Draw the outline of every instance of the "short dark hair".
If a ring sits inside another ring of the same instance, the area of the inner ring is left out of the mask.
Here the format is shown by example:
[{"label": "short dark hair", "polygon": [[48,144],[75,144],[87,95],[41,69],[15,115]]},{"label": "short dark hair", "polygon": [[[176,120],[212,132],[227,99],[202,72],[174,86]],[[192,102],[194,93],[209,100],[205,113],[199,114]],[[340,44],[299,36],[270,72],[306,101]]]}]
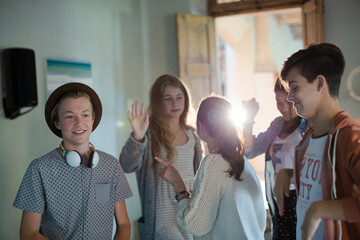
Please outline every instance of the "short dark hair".
[{"label": "short dark hair", "polygon": [[300,74],[307,79],[310,83],[314,81],[318,75],[323,75],[325,78],[329,87],[330,95],[334,97],[338,97],[341,79],[345,66],[345,60],[342,52],[339,47],[333,44],[329,43],[322,43],[318,44],[313,44],[309,45],[306,49],[300,50],[291,55],[284,63],[281,70],[281,81],[287,81],[287,76],[290,70],[295,67],[298,68]]}]

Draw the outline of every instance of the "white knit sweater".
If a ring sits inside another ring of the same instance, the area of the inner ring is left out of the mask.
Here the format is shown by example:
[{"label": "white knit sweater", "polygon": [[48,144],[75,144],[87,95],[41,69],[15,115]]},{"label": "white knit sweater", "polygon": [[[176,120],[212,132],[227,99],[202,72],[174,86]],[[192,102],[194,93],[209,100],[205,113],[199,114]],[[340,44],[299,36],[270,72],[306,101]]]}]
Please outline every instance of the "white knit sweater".
[{"label": "white knit sweater", "polygon": [[193,234],[195,239],[264,239],[264,233],[266,222],[266,215],[260,183],[252,167],[245,158],[244,170],[241,176],[242,181],[238,181],[233,177],[230,178],[227,171],[230,165],[218,154],[208,154],[202,161],[199,169],[195,177],[194,187],[191,199],[186,198],[178,202],[178,209],[177,218],[178,224]]}]

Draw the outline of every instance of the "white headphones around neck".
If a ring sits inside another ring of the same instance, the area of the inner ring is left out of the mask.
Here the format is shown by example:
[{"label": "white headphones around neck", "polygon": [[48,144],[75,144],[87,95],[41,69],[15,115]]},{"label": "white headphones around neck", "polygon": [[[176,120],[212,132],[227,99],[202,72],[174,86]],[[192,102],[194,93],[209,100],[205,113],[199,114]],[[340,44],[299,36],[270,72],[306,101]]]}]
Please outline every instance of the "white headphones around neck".
[{"label": "white headphones around neck", "polygon": [[[63,145],[63,142],[61,142],[60,147],[60,151],[62,152],[62,156],[66,159],[68,165],[75,168],[81,166],[79,165],[83,164],[83,160],[81,154],[77,151],[76,150],[66,151]],[[99,162],[99,156],[94,147],[91,143],[89,143],[91,152],[90,155],[87,165],[90,168],[95,168]]]}]

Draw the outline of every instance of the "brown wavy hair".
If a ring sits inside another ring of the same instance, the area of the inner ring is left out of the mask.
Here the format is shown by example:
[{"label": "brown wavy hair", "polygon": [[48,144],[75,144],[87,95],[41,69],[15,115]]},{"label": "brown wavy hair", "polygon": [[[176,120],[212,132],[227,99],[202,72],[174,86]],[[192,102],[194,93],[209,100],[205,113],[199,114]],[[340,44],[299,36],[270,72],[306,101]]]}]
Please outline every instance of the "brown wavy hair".
[{"label": "brown wavy hair", "polygon": [[217,141],[218,151],[221,155],[230,165],[228,172],[230,177],[234,176],[236,180],[241,181],[241,175],[244,169],[244,148],[240,139],[240,135],[238,130],[230,117],[230,113],[232,108],[230,103],[221,97],[215,96],[211,96],[204,99],[200,104],[197,115],[197,123],[201,122],[202,126],[205,128],[209,135]]},{"label": "brown wavy hair", "polygon": [[[189,121],[189,116],[192,108],[191,105],[190,95],[185,85],[178,77],[171,75],[165,74],[157,78],[155,82],[152,86],[150,92],[150,105],[148,111],[150,116],[149,123],[149,127],[151,135],[151,145],[154,156],[160,156],[161,150],[161,146],[164,146],[167,153],[167,158],[169,162],[173,161],[174,157],[178,154],[175,146],[173,143],[175,136],[171,133],[166,115],[164,110],[163,103],[164,90],[166,86],[170,86],[178,88],[183,92],[185,100],[184,106],[184,110],[180,117],[180,123],[187,129],[191,128]],[[153,167],[156,168],[158,164],[158,162],[154,160]]]}]

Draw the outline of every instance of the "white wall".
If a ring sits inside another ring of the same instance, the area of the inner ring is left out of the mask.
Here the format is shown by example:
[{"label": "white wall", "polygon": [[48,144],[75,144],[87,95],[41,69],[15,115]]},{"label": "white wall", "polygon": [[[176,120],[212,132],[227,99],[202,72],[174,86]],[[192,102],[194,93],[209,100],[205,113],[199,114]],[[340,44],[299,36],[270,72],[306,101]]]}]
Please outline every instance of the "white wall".
[{"label": "white wall", "polygon": [[[350,96],[346,86],[346,82],[351,71],[355,68],[360,66],[360,30],[359,26],[360,20],[360,0],[346,0],[342,1],[332,0],[324,0],[325,4],[324,14],[325,28],[325,40],[329,42],[337,44],[343,52],[346,63],[345,71],[344,72],[340,89],[340,104],[342,108],[348,110],[354,116],[360,118],[360,110],[359,106],[360,102],[351,97]],[[357,87],[356,92],[360,94],[360,75],[358,74],[356,79]]]},{"label": "white wall", "polygon": [[[114,1],[103,3],[99,1],[87,1],[87,5],[82,1],[0,1],[0,28],[2,32],[0,39],[0,48],[17,47],[24,47],[34,49],[36,57],[36,65],[38,100],[38,106],[31,112],[13,120],[5,119],[2,108],[0,118],[0,152],[1,156],[0,181],[1,194],[0,203],[1,239],[15,239],[18,233],[21,216],[21,211],[11,206],[25,171],[30,161],[50,151],[58,145],[60,141],[47,127],[43,114],[46,98],[45,59],[48,57],[92,62],[92,71],[93,85],[102,100],[104,115],[99,126],[91,137],[94,146],[116,156],[118,151],[118,143],[116,138],[115,113],[114,91],[109,91],[114,85],[113,61],[115,54],[113,50],[117,39],[115,34],[120,25],[118,22],[113,21],[113,17],[119,14],[120,5]],[[125,106],[119,106],[119,110],[123,110]]]},{"label": "white wall", "polygon": [[[204,15],[206,10],[205,0],[188,0],[184,1],[170,0],[76,0],[49,1],[45,0],[0,0],[0,50],[11,47],[21,47],[30,48],[35,51],[38,95],[38,106],[31,112],[12,120],[6,119],[1,104],[0,113],[0,239],[17,239],[22,211],[12,207],[13,201],[28,164],[34,159],[56,148],[61,141],[47,127],[43,114],[46,97],[45,59],[48,57],[91,62],[93,85],[102,100],[103,108],[103,116],[99,126],[92,134],[91,141],[96,147],[117,157],[130,131],[126,116],[127,100],[132,99],[148,102],[148,94],[150,86],[157,76],[164,73],[177,74],[177,50],[175,16],[176,12],[199,14]],[[140,216],[139,198],[134,173],[127,176],[135,196],[127,201],[129,216],[133,222]],[[119,121],[123,123],[124,127],[116,127]]]}]

